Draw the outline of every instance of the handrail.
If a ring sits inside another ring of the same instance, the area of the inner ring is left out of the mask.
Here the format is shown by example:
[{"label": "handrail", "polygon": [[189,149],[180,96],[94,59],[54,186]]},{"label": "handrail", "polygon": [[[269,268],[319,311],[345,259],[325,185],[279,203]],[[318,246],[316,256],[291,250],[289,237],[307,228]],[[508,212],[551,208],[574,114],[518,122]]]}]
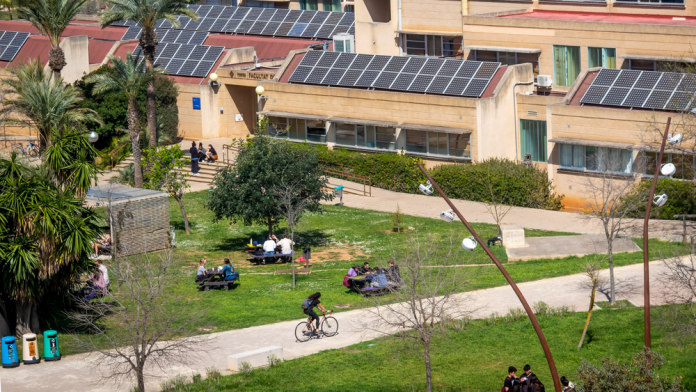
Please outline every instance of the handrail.
[{"label": "handrail", "polygon": [[[363,190],[363,196],[365,196],[369,193],[370,198],[371,196],[371,191],[372,185],[370,177],[364,176],[328,168],[326,167],[322,167],[323,171],[328,174],[333,174],[337,176],[342,176],[359,181],[362,181],[364,189]],[[369,192],[367,186],[369,182]]]},{"label": "handrail", "polygon": [[111,164],[111,168],[113,171],[114,165],[114,157],[119,151],[130,144],[127,143],[125,143],[118,148],[110,153]]},{"label": "handrail", "polygon": [[239,151],[239,147],[232,145],[224,144],[222,147],[223,159],[223,163],[228,164],[226,165],[231,166],[233,165],[230,152],[234,152],[235,153],[235,157],[238,155]]}]

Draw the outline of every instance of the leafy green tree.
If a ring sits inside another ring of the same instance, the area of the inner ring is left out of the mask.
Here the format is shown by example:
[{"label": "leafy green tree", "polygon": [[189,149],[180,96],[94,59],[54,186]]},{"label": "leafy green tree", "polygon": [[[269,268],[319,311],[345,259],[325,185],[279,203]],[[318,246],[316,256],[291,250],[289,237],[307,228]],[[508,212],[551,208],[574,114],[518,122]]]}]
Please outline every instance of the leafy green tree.
[{"label": "leafy green tree", "polygon": [[215,214],[216,219],[226,218],[235,221],[241,221],[246,225],[254,223],[264,224],[268,226],[269,235],[273,233],[273,228],[284,215],[279,210],[279,202],[276,190],[283,188],[284,184],[294,184],[296,196],[295,200],[304,199],[306,204],[304,210],[311,212],[319,211],[321,200],[331,200],[333,196],[324,190],[328,182],[323,172],[317,169],[318,163],[317,155],[310,150],[301,152],[290,143],[272,139],[266,136],[258,136],[239,143],[239,152],[234,166],[221,169],[216,175],[207,205]]},{"label": "leafy green tree", "polygon": [[97,180],[97,176],[100,172],[94,163],[94,159],[98,155],[98,151],[93,147],[83,132],[78,131],[72,128],[66,127],[62,133],[55,130],[52,136],[52,143],[45,153],[45,166],[50,169],[56,181],[56,187],[62,190],[72,190],[79,196],[84,196],[92,185]]},{"label": "leafy green tree", "polygon": [[[93,210],[84,206],[82,198],[76,196],[75,189],[69,186],[57,187],[57,178],[45,163],[36,168],[26,166],[17,159],[15,152],[9,159],[0,159],[0,308],[16,310],[15,318],[0,312],[0,331],[3,335],[41,332],[37,309],[47,301],[53,301],[57,298],[65,298],[70,289],[79,281],[79,275],[93,267],[88,257],[92,250],[90,241],[99,234],[98,218]],[[57,172],[73,170],[62,166]],[[66,145],[59,140],[57,146]]]},{"label": "leafy green tree", "polygon": [[140,144],[140,109],[137,102],[137,95],[140,88],[154,78],[161,70],[157,69],[150,71],[145,70],[139,56],[134,57],[127,53],[125,61],[112,55],[108,56],[115,72],[111,73],[96,74],[91,77],[87,78],[87,82],[95,84],[93,89],[96,94],[116,91],[128,98],[128,124],[129,134],[131,141],[134,162],[135,180],[135,187],[142,187],[143,183],[142,172],[140,167],[140,163],[142,154]]},{"label": "leafy green tree", "polygon": [[65,85],[62,78],[58,77],[52,78],[50,73],[45,72],[43,66],[35,59],[28,64],[9,69],[14,77],[5,79],[1,82],[7,89],[2,101],[3,106],[0,113],[8,115],[8,121],[36,128],[40,136],[39,141],[40,151],[42,154],[50,142],[51,130],[56,129],[61,130],[65,127],[89,121],[102,124],[102,121],[94,110],[78,107],[83,98],[79,90],[71,85]]},{"label": "leafy green tree", "polygon": [[16,11],[19,18],[28,20],[43,35],[48,38],[51,45],[49,53],[49,66],[53,71],[53,75],[57,80],[60,76],[61,71],[66,64],[64,51],[59,47],[61,36],[71,20],[79,13],[88,0],[17,0],[17,6]]},{"label": "leafy green tree", "polygon": [[144,155],[145,159],[141,163],[142,166],[150,166],[153,168],[144,174],[145,180],[144,187],[150,189],[161,190],[166,192],[177,201],[181,209],[185,227],[186,235],[190,234],[189,224],[183,201],[184,194],[190,186],[187,181],[188,175],[184,169],[183,153],[178,145],[173,145],[168,147],[151,147],[146,150]]},{"label": "leafy green tree", "polygon": [[[154,62],[155,48],[158,42],[154,27],[159,21],[166,20],[175,27],[181,25],[176,16],[182,15],[198,21],[198,14],[187,6],[188,1],[183,0],[109,0],[115,7],[106,11],[102,14],[101,24],[103,28],[118,22],[130,20],[134,21],[143,29],[139,40],[144,54],[147,72],[154,71]],[[149,144],[152,148],[157,145],[156,87],[154,79],[147,82],[147,103],[146,107],[149,139]]]}]

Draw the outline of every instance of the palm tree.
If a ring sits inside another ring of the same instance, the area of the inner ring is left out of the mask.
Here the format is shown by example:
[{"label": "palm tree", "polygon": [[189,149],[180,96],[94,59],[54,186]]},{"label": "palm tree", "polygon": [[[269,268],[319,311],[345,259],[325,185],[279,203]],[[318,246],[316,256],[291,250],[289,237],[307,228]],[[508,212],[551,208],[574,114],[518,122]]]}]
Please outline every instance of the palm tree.
[{"label": "palm tree", "polygon": [[0,7],[7,9],[9,15],[9,19],[12,20],[13,20],[12,11],[12,9],[14,5],[14,1],[12,0],[0,0]]},{"label": "palm tree", "polygon": [[44,165],[51,171],[51,175],[55,178],[56,187],[63,190],[72,189],[78,197],[83,197],[92,185],[97,180],[97,176],[100,172],[94,163],[94,159],[99,153],[91,144],[87,138],[85,132],[74,128],[65,127],[63,132],[53,131],[51,146],[46,149]]},{"label": "palm tree", "polygon": [[[163,19],[168,21],[175,27],[181,25],[176,18],[179,14],[198,21],[198,14],[186,6],[191,1],[181,0],[109,0],[115,7],[102,13],[101,24],[102,28],[112,25],[117,22],[131,20],[136,22],[143,29],[139,40],[144,53],[147,71],[154,71],[154,62],[155,48],[158,43],[155,31],[156,24]],[[155,79],[148,81],[146,93],[146,106],[148,127],[149,147],[157,147],[157,122],[155,92]]]},{"label": "palm tree", "polygon": [[51,48],[49,52],[49,66],[52,70],[55,78],[59,77],[62,69],[66,64],[64,53],[62,49],[59,45],[61,36],[69,23],[81,10],[88,0],[17,0],[17,4],[16,13],[20,19],[25,19],[34,25],[34,26],[40,33],[48,38],[51,44]]},{"label": "palm tree", "polygon": [[27,64],[22,64],[18,67],[8,69],[15,77],[3,79],[2,84],[8,87],[3,99],[0,114],[8,116],[8,121],[36,128],[39,134],[39,149],[42,154],[50,143],[50,136],[53,129],[61,130],[66,126],[89,121],[93,121],[101,125],[103,121],[94,110],[77,107],[83,98],[79,89],[71,85],[64,84],[61,77],[53,78],[49,72],[45,72],[43,66],[36,60]]},{"label": "palm tree", "polygon": [[127,97],[129,101],[128,108],[128,125],[132,148],[134,162],[135,178],[135,186],[139,188],[142,187],[143,181],[142,170],[140,164],[142,157],[142,153],[140,145],[140,119],[141,117],[140,108],[137,102],[137,94],[139,89],[145,84],[150,82],[158,74],[162,72],[160,69],[154,69],[150,71],[144,69],[144,64],[140,60],[140,56],[133,57],[130,53],[126,53],[126,61],[109,54],[109,59],[112,65],[113,72],[101,74],[93,74],[86,78],[86,83],[94,83],[93,92],[99,94],[115,91],[119,92]]}]

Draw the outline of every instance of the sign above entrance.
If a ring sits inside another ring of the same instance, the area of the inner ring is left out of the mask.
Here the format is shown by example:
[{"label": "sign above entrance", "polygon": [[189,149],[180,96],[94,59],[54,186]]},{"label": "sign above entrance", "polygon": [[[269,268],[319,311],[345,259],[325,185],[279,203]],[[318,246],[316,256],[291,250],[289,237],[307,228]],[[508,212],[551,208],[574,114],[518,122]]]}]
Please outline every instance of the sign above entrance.
[{"label": "sign above entrance", "polygon": [[237,79],[263,80],[268,80],[272,79],[275,75],[274,73],[264,72],[243,71],[231,70],[230,73],[230,77]]}]

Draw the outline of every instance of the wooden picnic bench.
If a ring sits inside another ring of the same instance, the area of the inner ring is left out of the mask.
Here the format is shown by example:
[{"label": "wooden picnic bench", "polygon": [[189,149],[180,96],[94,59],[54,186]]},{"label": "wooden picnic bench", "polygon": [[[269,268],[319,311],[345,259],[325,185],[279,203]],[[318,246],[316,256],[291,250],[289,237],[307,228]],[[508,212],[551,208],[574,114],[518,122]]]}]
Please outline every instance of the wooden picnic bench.
[{"label": "wooden picnic bench", "polygon": [[[204,290],[202,291],[208,291],[212,288],[217,287],[224,287],[226,291],[231,289],[229,288],[235,283],[240,283],[241,279],[240,280],[241,276],[238,276],[237,279],[225,281],[222,272],[215,273],[208,273],[205,280],[197,281],[198,285]],[[220,278],[217,281],[216,278]]]},{"label": "wooden picnic bench", "polygon": [[[370,286],[366,284],[368,282],[365,282],[366,276],[364,275],[357,276],[348,278],[349,288],[360,294],[367,296],[371,296],[382,295],[398,290],[402,284],[398,283],[390,282],[387,286],[375,287]],[[365,283],[361,288],[361,283]]]},{"label": "wooden picnic bench", "polygon": [[283,261],[289,261],[291,256],[295,255],[294,251],[292,254],[284,254],[278,253],[270,255],[262,254],[264,255],[253,255],[255,254],[250,255],[252,259],[254,259],[257,263],[261,262],[265,262],[266,259],[270,259],[274,260],[287,258],[285,259],[288,259]]}]

